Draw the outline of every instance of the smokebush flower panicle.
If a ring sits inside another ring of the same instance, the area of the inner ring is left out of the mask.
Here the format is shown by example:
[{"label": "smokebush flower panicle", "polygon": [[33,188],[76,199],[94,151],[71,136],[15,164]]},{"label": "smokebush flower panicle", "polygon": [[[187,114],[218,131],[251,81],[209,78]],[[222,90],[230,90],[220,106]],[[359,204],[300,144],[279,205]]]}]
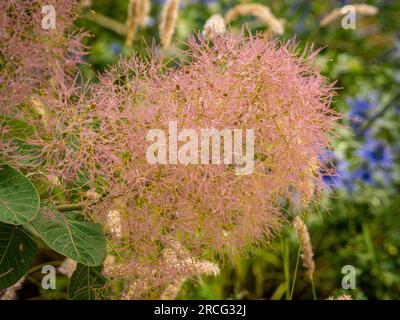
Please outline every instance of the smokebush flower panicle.
[{"label": "smokebush flower panicle", "polygon": [[[333,130],[338,116],[330,107],[333,89],[314,67],[313,60],[315,54],[305,57],[298,54],[293,44],[267,40],[260,35],[246,37],[225,35],[214,37],[212,47],[203,39],[193,39],[188,43],[189,49],[184,52],[188,61],[175,68],[167,68],[162,62],[162,57],[154,55],[147,61],[135,57],[111,68],[99,77],[99,83],[89,86],[76,86],[77,80],[59,78],[50,96],[40,102],[49,109],[48,123],[49,137],[35,136],[30,143],[41,147],[41,175],[56,175],[65,186],[79,185],[82,176],[90,189],[101,190],[101,198],[97,201],[88,200],[83,210],[107,226],[110,207],[120,212],[121,235],[110,240],[126,262],[116,262],[117,267],[106,267],[108,274],[125,272],[124,277],[128,279],[126,297],[142,296],[155,288],[160,292],[180,276],[189,277],[191,266],[214,274],[216,268],[205,269],[208,264],[200,263],[214,253],[237,252],[247,245],[272,238],[286,219],[282,205],[283,200],[297,195],[304,206],[317,197],[323,186],[320,168],[323,164],[319,157],[329,146],[327,134]],[[149,129],[167,130],[170,121],[176,121],[179,128],[206,129],[254,129],[255,172],[245,176],[237,176],[229,164],[206,165],[148,164],[146,157],[148,143],[146,136]],[[182,249],[177,250],[176,241]]]},{"label": "smokebush flower panicle", "polygon": [[48,87],[54,75],[59,74],[70,76],[71,72],[75,72],[76,65],[82,61],[84,48],[80,41],[86,34],[71,27],[75,17],[73,13],[76,5],[76,0],[48,0],[45,5],[54,5],[56,13],[56,30],[47,30],[43,28],[41,23],[43,16],[40,2],[32,0],[17,1],[13,0],[2,0],[0,4],[0,45],[2,72],[0,79],[0,103],[2,113],[10,114],[14,112],[17,105],[23,102],[32,94]]}]

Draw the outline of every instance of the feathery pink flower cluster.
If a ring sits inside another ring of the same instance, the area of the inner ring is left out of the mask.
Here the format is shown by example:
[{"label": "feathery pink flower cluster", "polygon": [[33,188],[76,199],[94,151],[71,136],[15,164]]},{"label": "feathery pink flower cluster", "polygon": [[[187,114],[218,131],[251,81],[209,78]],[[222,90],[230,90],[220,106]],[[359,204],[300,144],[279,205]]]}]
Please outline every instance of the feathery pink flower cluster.
[{"label": "feathery pink flower cluster", "polygon": [[[66,77],[70,70],[75,70],[75,66],[82,61],[83,47],[81,43],[84,33],[71,27],[75,18],[73,12],[76,5],[76,0],[64,0],[60,1],[50,0],[43,3],[33,0],[18,1],[14,0],[1,0],[0,5],[0,63],[1,67],[0,84],[0,97],[1,113],[16,114],[15,106],[26,101],[28,97],[34,93],[39,94],[41,90],[49,87],[53,76]],[[54,5],[56,16],[56,29],[42,29],[42,20],[44,16],[41,5]]]},{"label": "feathery pink flower cluster", "polygon": [[[258,36],[221,36],[215,38],[212,45],[202,40],[192,39],[185,54],[188,61],[172,68],[167,68],[155,53],[149,61],[137,58],[126,60],[99,77],[99,84],[80,88],[69,82],[59,82],[57,89],[50,95],[40,100],[49,112],[44,129],[46,136],[32,138],[30,144],[40,147],[42,162],[40,173],[53,178],[67,189],[82,184],[101,195],[100,200],[87,200],[84,210],[106,225],[116,249],[128,263],[122,266],[125,276],[140,280],[144,292],[157,286],[164,287],[174,281],[180,265],[172,266],[163,259],[163,252],[177,242],[197,260],[216,253],[238,251],[248,244],[268,239],[276,233],[285,217],[284,204],[299,199],[304,206],[318,195],[321,188],[320,163],[319,157],[329,145],[327,135],[334,127],[337,116],[330,106],[333,95],[332,88],[313,65],[314,54],[300,57],[292,43],[281,43]],[[146,160],[147,141],[146,136],[149,129],[167,129],[170,121],[177,121],[179,128],[255,129],[255,165],[253,174],[238,177],[230,165],[151,165]],[[110,223],[110,211],[114,220]]]}]

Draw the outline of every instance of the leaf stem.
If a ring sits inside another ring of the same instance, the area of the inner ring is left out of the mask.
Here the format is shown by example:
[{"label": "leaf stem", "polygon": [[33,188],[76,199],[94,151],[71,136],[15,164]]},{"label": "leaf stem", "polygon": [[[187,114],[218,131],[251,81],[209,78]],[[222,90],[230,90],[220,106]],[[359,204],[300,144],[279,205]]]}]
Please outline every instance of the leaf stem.
[{"label": "leaf stem", "polygon": [[79,203],[66,204],[62,204],[55,206],[55,209],[60,212],[64,212],[68,211],[79,210],[84,206],[84,202],[77,202]]}]

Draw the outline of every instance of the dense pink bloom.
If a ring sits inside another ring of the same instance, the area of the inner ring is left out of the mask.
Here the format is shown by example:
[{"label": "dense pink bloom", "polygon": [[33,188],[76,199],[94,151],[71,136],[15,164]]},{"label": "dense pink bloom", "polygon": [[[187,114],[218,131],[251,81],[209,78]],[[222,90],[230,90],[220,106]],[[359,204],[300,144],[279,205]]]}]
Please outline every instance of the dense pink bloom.
[{"label": "dense pink bloom", "polygon": [[[60,82],[39,100],[48,113],[43,130],[47,135],[31,137],[30,144],[40,147],[43,164],[37,172],[64,186],[68,198],[75,199],[77,187],[101,193],[101,200],[87,199],[84,211],[108,226],[111,238],[118,251],[129,263],[124,272],[133,279],[139,278],[145,292],[149,287],[162,286],[174,280],[177,269],[162,258],[162,253],[176,241],[197,260],[213,254],[241,250],[243,246],[271,238],[279,229],[286,217],[285,204],[295,202],[299,205],[306,205],[316,197],[321,187],[319,155],[330,145],[327,136],[334,127],[337,116],[330,106],[333,93],[332,88],[313,65],[313,56],[303,57],[296,53],[293,44],[267,40],[260,36],[244,38],[224,36],[216,38],[212,46],[202,41],[190,40],[188,51],[182,52],[188,62],[168,69],[154,53],[148,62],[135,57],[101,75],[98,84],[81,88],[69,80]],[[146,138],[149,129],[167,129],[171,120],[177,121],[179,128],[255,129],[255,165],[253,174],[238,177],[229,165],[151,165],[146,160],[147,143]],[[110,210],[114,218],[120,214],[112,224],[109,220]],[[122,223],[119,229],[115,227],[115,221]]]},{"label": "dense pink bloom", "polygon": [[[32,0],[1,0],[0,5],[0,54],[1,71],[0,80],[0,104],[2,113],[15,113],[15,106],[23,102],[33,93],[40,93],[40,90],[48,87],[54,76],[67,76],[70,71],[75,70],[76,64],[81,62],[83,51],[81,40],[84,34],[72,28],[72,24],[74,20],[73,10],[76,4],[76,0],[47,1],[42,4],[38,1]],[[42,5],[54,5],[56,14],[56,30],[42,28],[42,18],[46,15],[42,13]]]}]

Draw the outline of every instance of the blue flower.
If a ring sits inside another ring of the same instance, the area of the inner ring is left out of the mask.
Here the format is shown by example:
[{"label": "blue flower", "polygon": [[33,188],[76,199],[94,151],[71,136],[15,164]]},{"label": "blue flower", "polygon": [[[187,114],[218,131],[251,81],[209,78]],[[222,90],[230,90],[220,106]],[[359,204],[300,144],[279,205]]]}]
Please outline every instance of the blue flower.
[{"label": "blue flower", "polygon": [[347,163],[343,160],[337,160],[336,171],[334,174],[323,174],[322,177],[323,181],[327,187],[332,188],[342,189],[348,192],[354,192],[354,177],[351,171],[349,171],[347,167]]},{"label": "blue flower", "polygon": [[367,184],[374,185],[375,183],[375,181],[373,177],[373,173],[368,167],[364,166],[354,171],[353,174],[354,178],[358,180]]},{"label": "blue flower", "polygon": [[390,168],[393,164],[393,157],[390,146],[384,141],[380,140],[375,140],[369,137],[366,142],[363,144],[358,153],[365,161],[367,161],[369,166],[373,168],[376,167],[386,168]]},{"label": "blue flower", "polygon": [[115,42],[111,44],[111,50],[113,54],[117,54],[121,53],[121,45],[119,43],[115,43]]},{"label": "blue flower", "polygon": [[358,129],[365,120],[367,120],[370,112],[375,106],[372,102],[366,99],[362,98],[358,98],[354,99],[351,98],[347,100],[350,107],[350,110],[348,114],[350,120],[350,124],[353,129]]}]

